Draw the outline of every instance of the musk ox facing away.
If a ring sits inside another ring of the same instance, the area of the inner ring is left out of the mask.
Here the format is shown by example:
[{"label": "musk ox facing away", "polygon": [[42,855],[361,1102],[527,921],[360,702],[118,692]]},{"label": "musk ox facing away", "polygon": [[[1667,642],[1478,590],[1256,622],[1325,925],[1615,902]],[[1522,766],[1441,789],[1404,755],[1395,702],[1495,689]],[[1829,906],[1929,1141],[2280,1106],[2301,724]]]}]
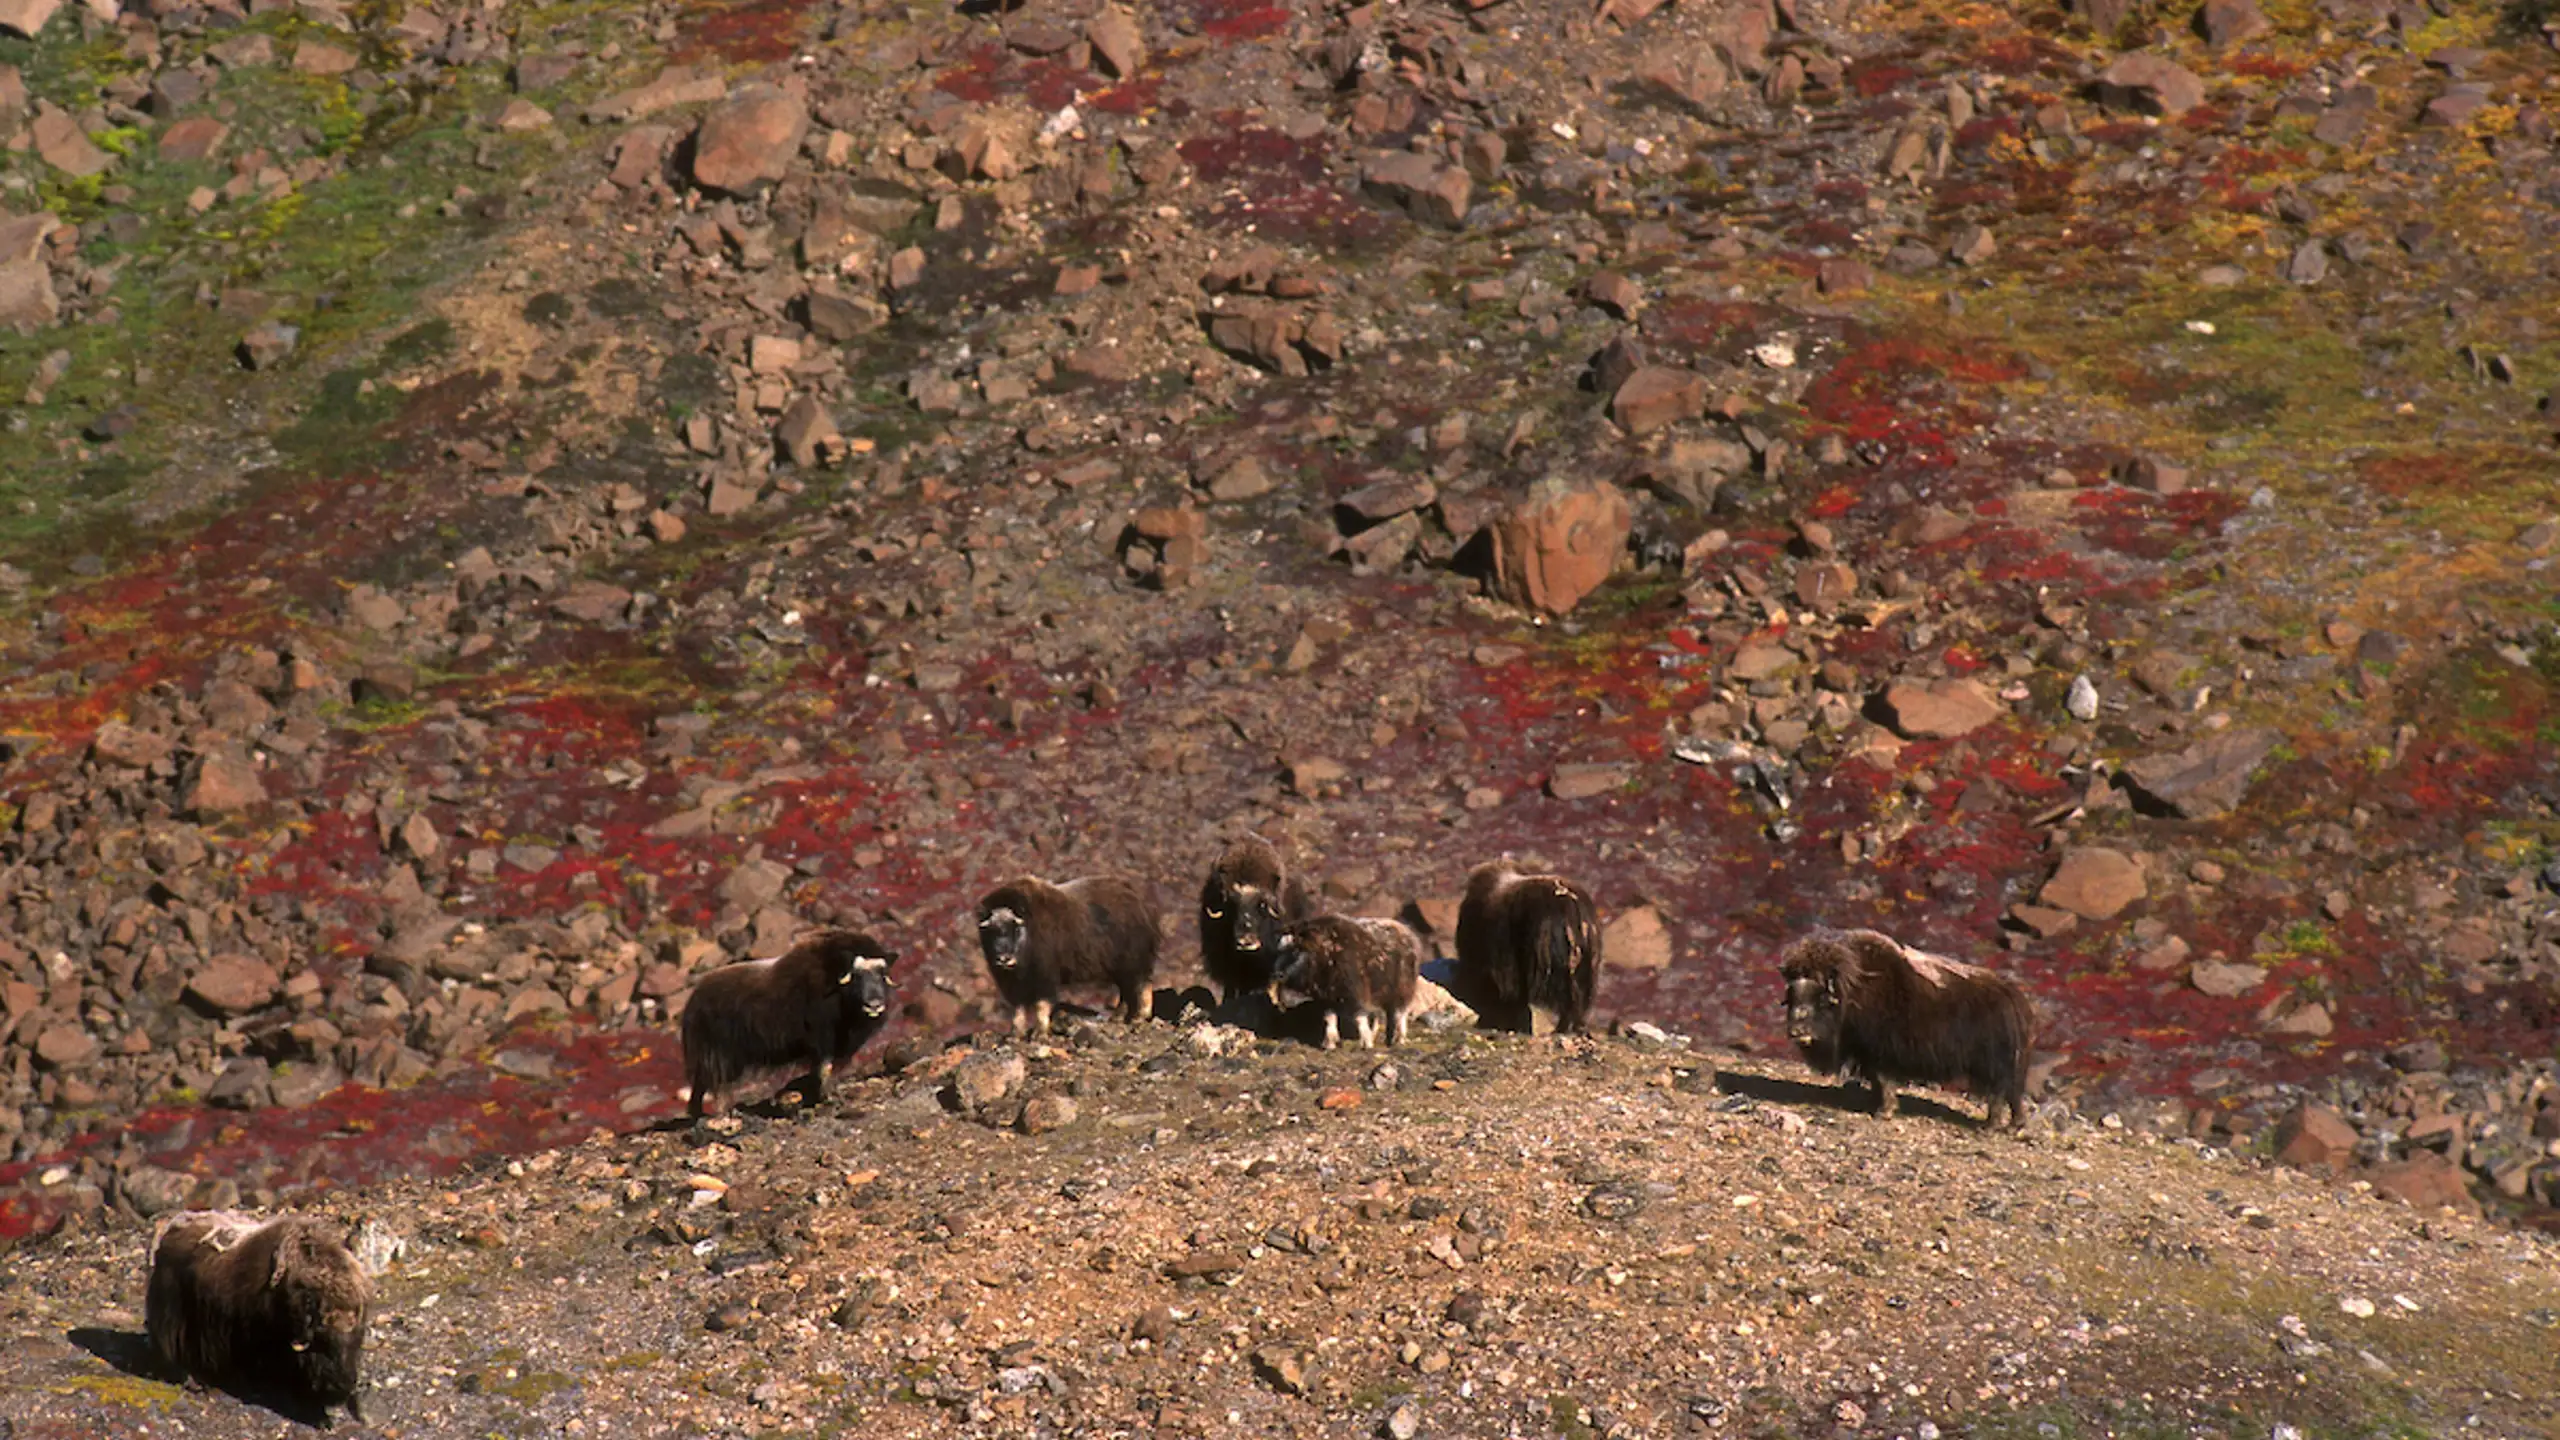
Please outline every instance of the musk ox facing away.
[{"label": "musk ox facing away", "polygon": [[2017,983],[1990,970],[1910,948],[1876,931],[1819,930],[1799,939],[1782,952],[1789,1036],[1809,1066],[1825,1074],[1849,1073],[1876,1086],[1880,1115],[1896,1113],[1895,1083],[1940,1084],[1960,1080],[1986,1101],[1986,1124],[1996,1124],[2005,1105],[2011,1127],[2020,1126],[2035,1024],[2032,1006]]},{"label": "musk ox facing away", "polygon": [[1278,1002],[1277,953],[1283,926],[1303,915],[1303,895],[1294,889],[1278,849],[1257,836],[1246,836],[1229,845],[1209,872],[1200,895],[1199,924],[1204,972],[1220,988],[1222,1003],[1232,1007],[1239,997],[1259,990]]},{"label": "musk ox facing away", "polygon": [[1000,994],[1012,1009],[1015,1034],[1046,1033],[1050,1014],[1063,986],[1111,984],[1119,993],[1123,1018],[1133,1024],[1146,1014],[1161,939],[1155,906],[1141,886],[1120,877],[1097,876],[1056,884],[1025,876],[993,890],[979,902],[976,912],[980,948]]},{"label": "musk ox facing away", "polygon": [[681,1031],[691,1116],[702,1117],[717,1096],[748,1077],[784,1074],[800,1079],[812,1101],[823,1097],[828,1072],[842,1067],[885,1025],[892,983],[887,972],[897,956],[865,933],[833,930],[805,939],[782,956],[736,963],[712,971],[699,982],[682,1016]]},{"label": "musk ox facing away", "polygon": [[1597,910],[1587,893],[1558,875],[1524,873],[1506,860],[1485,863],[1472,872],[1457,917],[1455,940],[1457,977],[1467,999],[1492,1025],[1523,1032],[1533,1030],[1533,1010],[1552,1011],[1558,1033],[1576,1033],[1585,1027],[1602,958]]},{"label": "musk ox facing away", "polygon": [[1389,1045],[1403,1043],[1408,1016],[1415,1003],[1422,950],[1420,937],[1406,925],[1393,919],[1323,915],[1292,924],[1280,934],[1278,983],[1323,1004],[1323,1047],[1332,1050],[1339,1041],[1338,1018],[1348,1016],[1363,1047],[1375,1048],[1378,1020],[1383,1017]]},{"label": "musk ox facing away", "polygon": [[155,1228],[146,1303],[146,1329],[158,1362],[171,1372],[252,1395],[277,1394],[317,1404],[323,1413],[335,1404],[362,1421],[357,1391],[370,1307],[369,1285],[358,1262],[332,1226],[291,1213],[266,1221],[233,1212],[186,1211],[167,1217]]}]

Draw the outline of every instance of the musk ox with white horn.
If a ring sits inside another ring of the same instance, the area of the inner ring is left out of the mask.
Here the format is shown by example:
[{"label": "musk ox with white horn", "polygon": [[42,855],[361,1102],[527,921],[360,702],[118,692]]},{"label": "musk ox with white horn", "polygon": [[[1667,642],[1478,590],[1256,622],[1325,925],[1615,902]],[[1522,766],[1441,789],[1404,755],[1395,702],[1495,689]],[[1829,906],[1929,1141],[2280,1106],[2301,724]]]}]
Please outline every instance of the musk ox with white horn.
[{"label": "musk ox with white horn", "polygon": [[1282,927],[1304,915],[1304,895],[1290,878],[1278,849],[1259,837],[1248,835],[1229,844],[1210,871],[1201,890],[1199,923],[1204,973],[1220,988],[1222,1003],[1232,1007],[1240,996],[1258,991],[1277,999],[1277,953]]},{"label": "musk ox with white horn", "polygon": [[1115,876],[1088,877],[1057,884],[1026,875],[989,892],[977,905],[976,920],[981,949],[999,993],[1012,1008],[1015,1034],[1047,1033],[1050,1012],[1063,986],[1109,984],[1118,991],[1124,1020],[1134,1024],[1147,1013],[1161,938],[1155,905],[1142,886]]},{"label": "musk ox with white horn", "polygon": [[1325,914],[1289,925],[1280,935],[1278,983],[1323,1004],[1323,1048],[1334,1049],[1339,1042],[1338,1018],[1348,1017],[1363,1047],[1374,1048],[1381,1017],[1390,1046],[1403,1043],[1408,1016],[1415,1002],[1422,955],[1421,938],[1400,920]]},{"label": "musk ox with white horn", "polygon": [[1533,1030],[1532,1011],[1542,1009],[1552,1012],[1558,1033],[1577,1033],[1585,1027],[1602,958],[1597,910],[1588,894],[1561,876],[1523,872],[1506,859],[1483,864],[1472,871],[1458,914],[1455,937],[1457,977],[1467,999],[1492,1025],[1523,1032]]},{"label": "musk ox with white horn", "polygon": [[712,971],[699,982],[682,1015],[681,1030],[691,1115],[699,1119],[732,1086],[750,1077],[784,1075],[804,1082],[810,1101],[822,1099],[829,1072],[840,1069],[885,1026],[891,987],[889,968],[898,956],[865,933],[833,929],[803,940],[779,957],[738,962]]},{"label": "musk ox with white horn", "polygon": [[1787,1031],[1808,1065],[1829,1076],[1844,1072],[1875,1085],[1880,1115],[1894,1115],[1896,1083],[1942,1084],[1960,1080],[1986,1101],[1986,1125],[1997,1124],[2004,1105],[2011,1127],[2022,1125],[2029,1056],[2036,1026],[2031,1002],[2015,981],[1987,969],[1914,949],[1872,930],[1825,930],[1810,933],[1787,947],[1780,963],[1787,986]]},{"label": "musk ox with white horn", "polygon": [[169,1371],[253,1397],[273,1394],[318,1404],[325,1424],[327,1407],[340,1406],[361,1423],[358,1389],[370,1307],[370,1287],[358,1262],[334,1227],[310,1217],[288,1214],[265,1221],[231,1211],[186,1211],[167,1217],[155,1228],[146,1303],[146,1329],[158,1362]]}]

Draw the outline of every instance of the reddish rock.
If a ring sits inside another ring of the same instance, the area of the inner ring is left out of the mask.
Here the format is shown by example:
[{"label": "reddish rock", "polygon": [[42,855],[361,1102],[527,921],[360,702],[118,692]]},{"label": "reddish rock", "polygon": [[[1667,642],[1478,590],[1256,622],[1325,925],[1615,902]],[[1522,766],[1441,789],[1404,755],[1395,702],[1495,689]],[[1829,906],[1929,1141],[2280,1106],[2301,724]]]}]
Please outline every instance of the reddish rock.
[{"label": "reddish rock", "polygon": [[2139,52],[2120,57],[2100,74],[2100,92],[2110,106],[2170,117],[2178,116],[2204,102],[2204,83],[2192,72],[2158,54]]},{"label": "reddish rock", "polygon": [[1854,296],[1866,293],[1872,285],[1873,275],[1872,268],[1862,261],[1843,257],[1822,260],[1817,270],[1817,289],[1824,295]]},{"label": "reddish rock", "polygon": [[2239,805],[2257,769],[2281,741],[2277,732],[2267,727],[2234,727],[2176,753],[2143,757],[2130,762],[2123,769],[2137,800],[2187,819],[2213,818]]},{"label": "reddish rock", "polygon": [[1942,739],[1962,736],[2002,716],[2004,709],[1986,687],[1969,679],[1951,679],[1931,682],[1901,682],[1888,687],[1884,699],[1893,727],[1907,739]]},{"label": "reddish rock", "polygon": [[698,186],[731,194],[751,194],[781,180],[807,131],[810,117],[801,100],[772,85],[745,85],[705,115],[695,135],[692,174]]},{"label": "reddish rock", "polygon": [[165,737],[112,721],[100,726],[91,746],[93,757],[104,763],[141,769],[146,769],[165,759],[171,751],[171,742]]},{"label": "reddish rock", "polygon": [[208,159],[228,135],[228,125],[210,116],[198,115],[179,120],[163,132],[158,143],[158,157],[167,162],[192,163]]},{"label": "reddish rock", "polygon": [[1635,369],[1617,388],[1611,402],[1612,418],[1632,436],[1643,436],[1671,424],[1698,418],[1705,408],[1708,386],[1704,377],[1683,367],[1647,366]]},{"label": "reddish rock", "polygon": [[342,75],[354,70],[359,63],[359,57],[355,52],[336,45],[314,40],[304,40],[295,47],[292,63],[293,68],[303,73],[324,77]]},{"label": "reddish rock", "polygon": [[1565,613],[1609,577],[1624,551],[1632,528],[1632,508],[1624,493],[1605,481],[1579,484],[1552,476],[1538,481],[1522,499],[1502,513],[1491,526],[1496,587],[1507,600],[1555,614]]},{"label": "reddish rock", "polygon": [[64,0],[0,0],[0,29],[32,40],[61,6]]},{"label": "reddish rock", "polygon": [[59,109],[50,109],[37,116],[29,132],[37,153],[46,164],[76,178],[84,178],[104,172],[112,163],[111,157],[90,139],[73,116]]},{"label": "reddish rock", "polygon": [[2253,0],[2206,0],[2196,15],[2196,28],[2213,47],[2220,48],[2243,42],[2267,31],[2271,24]]},{"label": "reddish rock", "polygon": [[236,1015],[260,1008],[274,1000],[281,983],[274,969],[256,958],[233,952],[212,957],[187,980],[184,994],[198,1005],[219,1015]]},{"label": "reddish rock", "polygon": [[1147,54],[1139,28],[1128,12],[1115,8],[1107,8],[1085,24],[1084,33],[1096,56],[1111,75],[1124,80],[1134,76],[1146,61]]},{"label": "reddish rock", "polygon": [[2306,1102],[2296,1106],[2279,1120],[2272,1138],[2279,1161],[2300,1168],[2341,1169],[2352,1161],[2359,1135],[2334,1109]]},{"label": "reddish rock", "polygon": [[1613,271],[1602,271],[1590,277],[1584,285],[1585,299],[1620,319],[1631,319],[1643,301],[1640,287],[1626,275]]},{"label": "reddish rock", "polygon": [[97,1040],[75,1024],[60,1024],[45,1028],[36,1037],[35,1046],[36,1058],[50,1069],[68,1069],[83,1065],[96,1056],[100,1049]]},{"label": "reddish rock", "polygon": [[1471,204],[1473,180],[1465,169],[1436,162],[1429,157],[1410,151],[1390,151],[1373,154],[1363,167],[1363,182],[1369,189],[1403,205],[1418,218],[1447,227],[1461,224]]},{"label": "reddish rock", "polygon": [[2376,1193],[2421,1209],[2448,1207],[2464,1213],[2478,1213],[2478,1202],[2472,1194],[2463,1171],[2445,1157],[2431,1153],[2421,1153],[2406,1160],[2376,1167],[2367,1176]]},{"label": "reddish rock", "polygon": [[183,810],[201,819],[240,811],[267,799],[264,780],[253,760],[237,746],[225,745],[210,751],[199,758],[187,776],[179,801]]},{"label": "reddish rock", "polygon": [[2123,852],[2103,847],[2076,847],[2066,852],[2056,870],[2039,891],[2038,902],[2072,912],[2085,919],[2102,922],[2114,918],[2130,904],[2145,897],[2147,888],[2141,867]]},{"label": "reddish rock", "polygon": [[775,434],[776,441],[797,467],[808,468],[834,460],[843,451],[843,441],[835,420],[815,398],[803,394],[782,412]]},{"label": "reddish rock", "polygon": [[1854,595],[1858,585],[1858,574],[1850,565],[1836,561],[1806,563],[1798,568],[1794,590],[1798,604],[1823,613],[1834,609]]},{"label": "reddish rock", "polygon": [[1621,789],[1629,777],[1629,767],[1622,764],[1582,763],[1557,765],[1550,775],[1547,786],[1549,796],[1562,800],[1576,800],[1596,797]]},{"label": "reddish rock", "polygon": [[1601,952],[1608,967],[1614,970],[1642,970],[1655,971],[1667,969],[1673,957],[1671,937],[1657,909],[1650,905],[1640,905],[1620,913],[1605,926],[1602,933]]}]

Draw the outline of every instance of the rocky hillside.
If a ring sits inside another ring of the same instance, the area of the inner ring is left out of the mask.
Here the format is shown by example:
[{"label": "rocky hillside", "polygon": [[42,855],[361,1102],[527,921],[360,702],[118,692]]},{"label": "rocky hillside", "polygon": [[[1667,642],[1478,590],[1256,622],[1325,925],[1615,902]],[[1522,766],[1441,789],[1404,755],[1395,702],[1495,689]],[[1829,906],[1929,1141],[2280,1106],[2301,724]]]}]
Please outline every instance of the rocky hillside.
[{"label": "rocky hillside", "polygon": [[[878,1063],[902,1076],[990,1017],[965,912],[1015,873],[1127,870],[1181,900],[1225,836],[1269,834],[1332,905],[1446,930],[1467,867],[1513,850],[1580,876],[1608,912],[1603,1021],[1656,1023],[1724,1054],[1770,1053],[1775,947],[1811,923],[1871,925],[2017,974],[2046,1015],[2041,1074],[2059,1117],[2308,1165],[2330,1182],[2547,1226],[2560,1191],[2553,551],[2560,57],[2546,6],[2445,0],[1424,2],[1034,0],[1021,6],[0,1],[0,1089],[0,1243],[32,1265],[190,1200],[321,1201],[651,1125],[673,1110],[669,1023],[704,968],[855,917],[899,947],[905,1010]],[[1171,905],[1168,985],[1190,982],[1191,920]],[[2202,1225],[2227,1208],[2159,1182]]]},{"label": "rocky hillside", "polygon": [[[2547,1242],[2183,1141],[2166,1142],[2052,1108],[2015,1139],[1923,1098],[1894,1123],[1847,1111],[1797,1072],[1709,1057],[1676,1042],[1493,1040],[1441,1033],[1388,1054],[1326,1053],[1219,1029],[1095,1024],[1056,1045],[950,1050],[896,1078],[859,1083],[818,1112],[612,1136],[330,1199],[381,1265],[365,1430],[416,1437],[554,1434],[796,1434],[2233,1436],[2540,1435],[2560,1424],[2560,1258]],[[0,1406],[20,1436],[275,1434],[272,1412],[137,1374],[144,1225],[112,1216],[12,1258]]]}]

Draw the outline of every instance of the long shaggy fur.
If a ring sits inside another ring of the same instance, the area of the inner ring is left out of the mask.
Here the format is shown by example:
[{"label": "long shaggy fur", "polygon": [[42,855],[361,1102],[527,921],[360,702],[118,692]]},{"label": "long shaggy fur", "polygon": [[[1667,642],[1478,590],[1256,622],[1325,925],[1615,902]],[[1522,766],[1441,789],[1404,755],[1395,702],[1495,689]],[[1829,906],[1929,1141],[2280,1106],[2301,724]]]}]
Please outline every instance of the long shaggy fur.
[{"label": "long shaggy fur", "polygon": [[1496,1026],[1524,1032],[1531,1030],[1533,1008],[1554,1012],[1558,1033],[1577,1033],[1585,1027],[1603,957],[1596,908],[1588,894],[1559,875],[1523,873],[1506,861],[1494,861],[1473,870],[1459,911],[1455,938],[1457,978],[1485,1019]]},{"label": "long shaggy fur", "polygon": [[1279,983],[1325,1005],[1323,1045],[1330,1050],[1338,1043],[1338,1017],[1349,1017],[1364,1047],[1375,1046],[1377,1021],[1383,1017],[1389,1045],[1404,1041],[1407,1018],[1415,1001],[1422,950],[1420,937],[1404,923],[1390,919],[1325,915],[1291,924],[1281,935]]},{"label": "long shaggy fur", "polygon": [[288,1214],[265,1222],[234,1212],[188,1211],[165,1218],[154,1231],[145,1325],[157,1359],[168,1371],[245,1392],[287,1394],[326,1407],[337,1404],[361,1421],[357,1391],[370,1308],[370,1287],[356,1259],[333,1228],[311,1218]]},{"label": "long shaggy fur", "polygon": [[702,1116],[715,1098],[746,1078],[782,1074],[812,1082],[811,1099],[822,1098],[828,1072],[841,1068],[885,1026],[891,986],[888,970],[897,957],[866,933],[836,930],[808,938],[780,957],[740,962],[715,970],[701,980],[682,1016],[682,1039],[692,1116]]},{"label": "long shaggy fur", "polygon": [[1986,1101],[1986,1124],[1996,1124],[2005,1106],[2010,1126],[2020,1125],[2035,1023],[2032,1005],[2015,981],[1987,969],[1912,949],[1877,931],[1817,930],[1783,951],[1781,969],[1787,983],[1789,1035],[1810,1067],[1827,1075],[1848,1073],[1877,1087],[1879,1114],[1895,1113],[1894,1084],[1963,1082]]},{"label": "long shaggy fur", "polygon": [[1272,995],[1276,1003],[1278,950],[1283,926],[1305,915],[1305,894],[1296,888],[1277,849],[1257,836],[1244,836],[1228,846],[1208,874],[1201,891],[1199,925],[1204,973],[1220,987],[1222,1002],[1232,1005],[1240,996],[1257,991]]},{"label": "long shaggy fur", "polygon": [[1055,884],[1033,877],[1021,877],[987,894],[975,909],[981,950],[1000,994],[1013,1009],[1016,1033],[1047,1029],[1050,1011],[1064,986],[1109,984],[1118,991],[1123,1018],[1133,1024],[1146,1014],[1161,941],[1156,908],[1142,886],[1117,876],[1096,876]]}]

